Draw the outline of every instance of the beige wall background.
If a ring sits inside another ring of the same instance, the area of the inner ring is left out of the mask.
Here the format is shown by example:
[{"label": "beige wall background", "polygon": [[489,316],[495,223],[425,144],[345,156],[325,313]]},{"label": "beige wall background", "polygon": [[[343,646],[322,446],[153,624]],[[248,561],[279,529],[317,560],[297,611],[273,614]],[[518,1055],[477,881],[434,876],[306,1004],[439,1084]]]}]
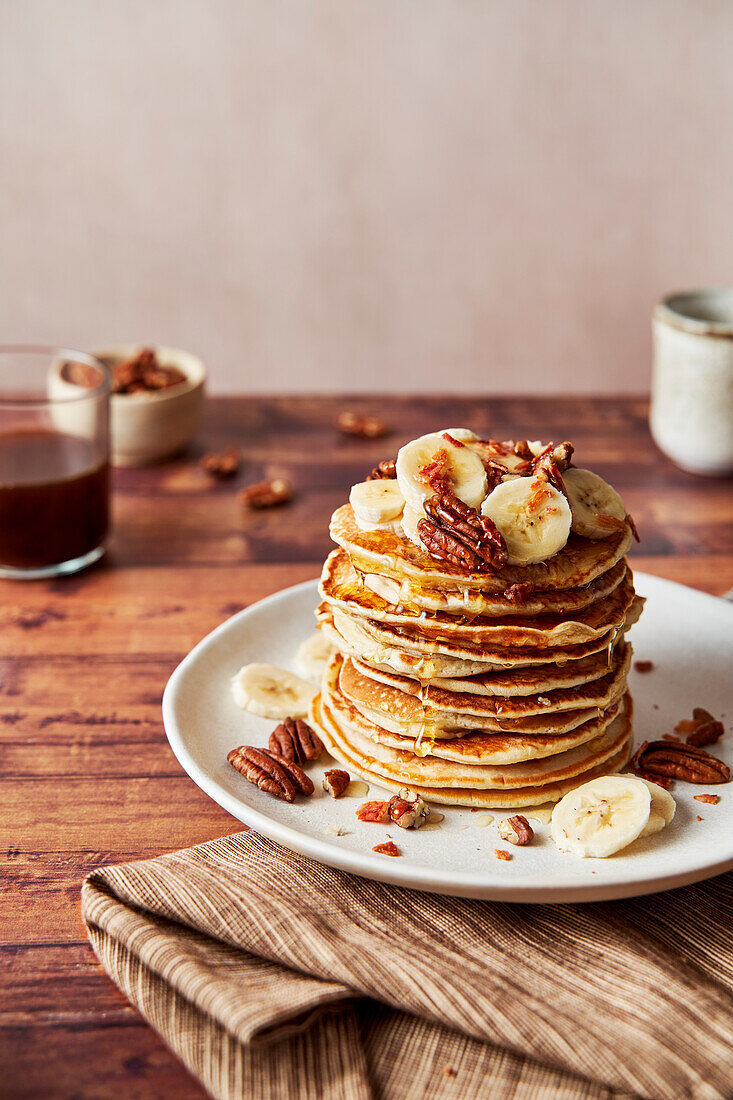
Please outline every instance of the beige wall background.
[{"label": "beige wall background", "polygon": [[61,342],[86,349],[119,341],[159,342],[185,347],[205,357],[215,390],[639,391],[647,388],[650,356],[649,313],[656,298],[669,288],[731,281],[733,228],[733,4],[726,0],[134,0],[0,0],[0,340]]}]

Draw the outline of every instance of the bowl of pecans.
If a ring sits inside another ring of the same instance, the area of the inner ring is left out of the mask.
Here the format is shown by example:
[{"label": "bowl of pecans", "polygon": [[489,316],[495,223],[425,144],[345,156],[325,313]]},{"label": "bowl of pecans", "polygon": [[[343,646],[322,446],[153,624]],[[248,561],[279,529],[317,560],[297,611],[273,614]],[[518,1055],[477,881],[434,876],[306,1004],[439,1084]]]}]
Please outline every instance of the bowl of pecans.
[{"label": "bowl of pecans", "polygon": [[[171,456],[182,449],[193,437],[201,420],[204,398],[205,367],[201,360],[188,352],[161,346],[153,348],[136,345],[121,345],[93,351],[93,356],[109,367],[113,375],[111,405],[111,450],[113,463],[118,466],[142,466]],[[86,384],[79,363],[58,362],[51,388],[59,393]]]}]

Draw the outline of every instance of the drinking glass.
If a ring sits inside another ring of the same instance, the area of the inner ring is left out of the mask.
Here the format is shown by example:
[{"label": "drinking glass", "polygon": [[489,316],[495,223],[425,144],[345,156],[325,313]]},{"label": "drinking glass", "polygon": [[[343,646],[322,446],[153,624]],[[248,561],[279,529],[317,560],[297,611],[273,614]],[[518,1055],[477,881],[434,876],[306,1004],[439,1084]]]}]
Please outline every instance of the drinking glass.
[{"label": "drinking glass", "polygon": [[26,579],[47,577],[76,572],[97,560],[104,554],[109,525],[109,400],[112,379],[109,368],[85,353],[46,347],[0,346],[0,577]]}]

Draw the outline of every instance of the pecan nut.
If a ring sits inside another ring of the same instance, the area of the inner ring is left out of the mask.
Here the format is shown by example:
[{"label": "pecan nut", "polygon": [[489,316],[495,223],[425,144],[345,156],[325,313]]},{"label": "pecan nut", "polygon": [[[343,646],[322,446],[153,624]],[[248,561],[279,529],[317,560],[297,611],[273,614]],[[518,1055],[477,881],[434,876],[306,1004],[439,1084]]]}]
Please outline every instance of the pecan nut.
[{"label": "pecan nut", "polygon": [[388,460],[383,460],[375,466],[365,480],[367,481],[384,479],[389,480],[396,479],[396,459],[390,459]]},{"label": "pecan nut", "polygon": [[360,821],[370,823],[386,824],[390,819],[388,801],[375,801],[364,802],[355,812],[356,816]]},{"label": "pecan nut", "polygon": [[418,523],[417,528],[418,534],[423,545],[431,556],[437,560],[444,561],[457,566],[470,572],[483,572],[488,568],[471,549],[454,536],[430,521],[422,518]]},{"label": "pecan nut", "polygon": [[330,769],[325,772],[322,783],[324,791],[329,794],[335,799],[342,797],[348,787],[351,780],[348,772],[340,769]]},{"label": "pecan nut", "polygon": [[427,500],[424,505],[427,516],[437,527],[451,535],[470,549],[481,561],[496,568],[505,564],[507,555],[506,545],[502,536],[494,524],[488,517],[480,516],[477,510],[467,505],[451,492],[443,492]]},{"label": "pecan nut", "polygon": [[686,742],[694,747],[700,747],[717,742],[724,734],[723,724],[717,720],[705,708],[694,707],[692,720],[682,719],[675,727],[675,732],[687,735]]},{"label": "pecan nut", "polygon": [[237,473],[240,463],[240,451],[233,446],[221,452],[211,452],[203,456],[200,463],[202,468],[208,475],[217,479],[225,479],[233,476]]},{"label": "pecan nut", "polygon": [[312,794],[314,789],[312,782],[297,765],[266,750],[244,745],[231,750],[227,756],[228,762],[249,781],[265,791],[289,803],[293,802],[297,793]]},{"label": "pecan nut", "polygon": [[534,588],[532,584],[525,582],[511,584],[505,591],[504,595],[507,600],[513,603],[519,604],[525,602],[533,592]]},{"label": "pecan nut", "polygon": [[378,438],[384,436],[387,432],[386,425],[376,417],[362,415],[349,411],[344,411],[338,416],[337,423],[339,430],[345,434],[360,438]]},{"label": "pecan nut", "polygon": [[517,815],[501,820],[498,825],[498,831],[500,836],[508,842],[518,846],[524,846],[530,844],[534,837],[534,832],[526,818],[522,815]]},{"label": "pecan nut", "polygon": [[254,509],[262,509],[281,505],[291,500],[293,496],[293,487],[285,478],[274,478],[274,479],[255,484],[242,489],[238,495],[239,501],[244,507]]},{"label": "pecan nut", "polygon": [[429,808],[422,798],[416,793],[411,791],[407,788],[402,788],[397,795],[392,797],[388,805],[390,819],[401,828],[420,828],[428,819],[430,812]]},{"label": "pecan nut", "polygon": [[307,761],[318,759],[325,749],[321,740],[315,732],[304,720],[288,717],[274,729],[269,738],[269,751],[301,765]]},{"label": "pecan nut", "polygon": [[722,761],[714,757],[701,748],[686,744],[658,740],[651,742],[645,742],[635,754],[631,762],[632,767],[655,781],[657,776],[664,778],[677,779],[696,784],[712,784],[729,782],[731,775],[729,767]]},{"label": "pecan nut", "polygon": [[111,363],[112,379],[112,392],[116,394],[131,394],[166,389],[186,381],[186,375],[179,368],[172,366],[162,366],[159,362],[154,349],[146,348],[131,358]]}]

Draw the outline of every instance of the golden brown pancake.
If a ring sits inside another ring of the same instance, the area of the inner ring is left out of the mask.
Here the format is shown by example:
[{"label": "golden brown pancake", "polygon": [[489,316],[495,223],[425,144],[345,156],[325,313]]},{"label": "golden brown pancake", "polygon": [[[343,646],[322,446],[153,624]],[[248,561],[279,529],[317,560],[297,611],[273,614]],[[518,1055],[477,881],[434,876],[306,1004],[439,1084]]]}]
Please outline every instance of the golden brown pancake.
[{"label": "golden brown pancake", "polygon": [[585,539],[572,532],[565,547],[546,562],[521,566],[505,566],[498,571],[482,574],[473,574],[444,562],[437,561],[402,535],[386,531],[364,532],[357,528],[350,503],[335,510],[331,520],[330,531],[332,539],[347,552],[355,567],[364,573],[377,573],[401,581],[405,578],[432,587],[455,588],[457,584],[473,590],[501,593],[515,583],[531,584],[535,590],[552,590],[578,588],[611,569],[629,550],[633,538],[630,528],[602,541]]}]

